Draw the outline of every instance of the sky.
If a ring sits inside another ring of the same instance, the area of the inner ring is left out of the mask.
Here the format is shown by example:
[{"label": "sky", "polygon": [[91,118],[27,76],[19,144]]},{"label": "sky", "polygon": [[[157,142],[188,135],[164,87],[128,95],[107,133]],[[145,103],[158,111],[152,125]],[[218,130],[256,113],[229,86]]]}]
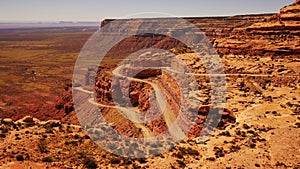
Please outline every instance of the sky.
[{"label": "sky", "polygon": [[[270,13],[278,13],[280,8],[291,3],[295,0],[179,0],[131,0],[1,0],[0,5],[0,22],[31,22],[42,21],[46,22],[51,21],[100,21],[106,18],[117,18],[144,17],[185,16],[223,16],[245,14]],[[149,13],[145,15],[140,15],[143,13]]]}]

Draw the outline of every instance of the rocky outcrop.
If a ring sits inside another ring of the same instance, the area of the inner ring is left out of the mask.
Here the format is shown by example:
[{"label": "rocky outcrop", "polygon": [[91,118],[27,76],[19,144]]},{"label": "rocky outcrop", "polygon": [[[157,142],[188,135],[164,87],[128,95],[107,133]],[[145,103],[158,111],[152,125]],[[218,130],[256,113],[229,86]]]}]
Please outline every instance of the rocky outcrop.
[{"label": "rocky outcrop", "polygon": [[[214,127],[218,127],[219,129],[225,129],[225,127],[234,122],[235,124],[236,118],[233,112],[227,108],[223,109],[215,107],[208,105],[202,105],[201,101],[200,104],[196,105],[191,102],[185,103],[187,102],[182,102],[181,95],[185,95],[185,89],[179,88],[178,83],[182,83],[186,82],[186,78],[177,78],[177,80],[182,80],[178,82],[170,75],[164,71],[163,72],[160,82],[168,102],[172,108],[173,112],[177,117],[179,126],[185,131],[188,131],[187,135],[191,138],[199,137],[202,132],[202,134],[209,133]],[[194,91],[188,91],[189,98],[190,100],[192,95]],[[214,119],[208,119],[208,114],[211,113],[210,116]],[[193,116],[194,112],[197,112],[197,116]],[[190,86],[193,84],[187,84],[183,86]],[[203,127],[206,122],[206,128]],[[198,99],[197,95],[195,99]],[[181,111],[179,115],[180,108]],[[218,126],[213,125],[218,124]]]},{"label": "rocky outcrop", "polygon": [[55,107],[56,109],[53,113],[53,119],[57,120],[61,120],[63,122],[67,122],[75,124],[79,124],[75,111],[73,102],[72,93],[72,86],[73,85],[69,84],[65,87],[65,91],[62,94],[57,100]]},{"label": "rocky outcrop", "polygon": [[[194,126],[191,129],[188,134],[188,136],[192,138],[201,136],[199,135],[202,134],[208,134],[209,132],[213,130],[213,128],[211,128],[211,123],[215,123],[214,122],[218,124],[216,127],[217,127],[220,129],[224,129],[229,125],[232,123],[235,123],[236,119],[236,118],[233,112],[230,110],[226,108],[223,110],[221,109],[208,106],[201,106],[199,109],[197,118],[196,118]],[[208,113],[210,113],[214,115],[221,115],[221,119],[218,121],[214,121],[215,119],[207,119]],[[206,128],[204,128],[204,124],[206,123]],[[211,121],[210,123],[208,122]]]},{"label": "rocky outcrop", "polygon": [[128,77],[132,77],[144,79],[145,78],[156,77],[162,74],[162,71],[159,69],[148,68],[144,69],[145,68],[141,69],[137,69],[135,70],[132,68],[125,68],[122,70],[122,74],[128,76]]},{"label": "rocky outcrop", "polygon": [[299,27],[300,25],[299,19],[300,13],[300,7],[298,0],[291,5],[285,7],[280,10],[280,13],[264,19],[263,21],[257,22],[249,26],[242,28],[235,28],[232,33],[236,34],[227,38],[216,40],[215,45],[219,52],[227,54],[230,53],[234,54],[245,55],[275,56],[285,56],[298,55],[300,52],[300,37],[299,39],[300,31]]},{"label": "rocky outcrop", "polygon": [[298,0],[296,2],[288,6],[286,6],[280,9],[280,13],[275,15],[268,19],[265,19],[264,22],[259,22],[252,25],[246,28],[247,31],[257,34],[268,35],[277,35],[286,34],[297,35],[299,36],[300,31],[299,27],[300,23],[300,4]]},{"label": "rocky outcrop", "polygon": [[285,7],[280,10],[279,18],[282,20],[287,21],[300,21],[300,2],[299,0],[295,0],[297,1],[295,2],[291,5]]},{"label": "rocky outcrop", "polygon": [[149,84],[140,82],[131,82],[131,84],[129,88],[129,96],[131,103],[134,107],[140,107],[138,108],[142,111],[144,111],[148,110],[150,106],[150,102],[154,101],[153,100],[153,98],[150,98],[150,94],[151,95],[153,90],[151,86]]},{"label": "rocky outcrop", "polygon": [[[262,15],[250,15],[227,17],[206,17],[182,18],[193,24],[200,29],[196,30],[192,30],[200,34],[204,34],[210,39],[212,43],[217,40],[225,38],[235,34],[235,28],[241,29],[251,25],[257,22],[263,21],[264,19],[272,16],[272,14],[264,14]],[[169,50],[175,48],[181,49],[188,47],[178,40],[168,36],[151,34],[142,34],[140,35],[132,36],[125,39],[113,47],[110,51],[105,57],[120,58],[124,58],[137,51],[142,49],[149,48],[156,48],[160,49]],[[154,27],[159,30],[164,28],[164,26],[170,26],[168,22],[172,22],[172,19],[176,20],[176,18],[166,18],[168,19],[154,20],[152,24],[146,20],[139,19],[131,20],[119,20],[115,22],[120,22],[125,25],[129,21],[134,21],[139,29],[148,27],[150,28]],[[106,25],[110,22],[115,21],[111,19],[108,19],[103,21],[101,26],[105,28],[102,29],[108,29],[111,31],[120,32],[122,29],[127,30],[123,27],[112,27],[115,25]],[[177,33],[170,30],[169,34]],[[188,36],[182,36],[188,40]],[[189,28],[182,28],[187,30],[191,28]]]},{"label": "rocky outcrop", "polygon": [[[296,2],[281,9],[279,14],[246,15],[229,17],[220,17],[184,18],[199,28],[198,33],[203,32],[210,40],[219,53],[224,54],[229,54],[253,56],[253,55],[264,56],[285,56],[296,55],[300,53],[299,37],[300,33],[299,27],[300,23],[300,14],[299,1],[296,0]],[[138,50],[151,47],[168,50],[174,48],[182,48],[186,47],[184,44],[172,38],[164,36],[149,34],[139,35],[127,38],[115,46],[107,56],[110,57],[118,57],[123,58]],[[157,22],[162,22],[162,24],[152,24],[147,23],[147,27],[143,25],[143,21],[139,19],[135,19],[136,23],[138,29],[155,26],[159,29],[164,26],[164,20],[157,20]],[[102,27],[107,26],[107,24],[113,20],[109,19],[102,22]],[[121,30],[119,30],[110,26],[108,28],[117,32]],[[120,22],[126,22],[130,20],[121,20]],[[113,51],[123,51],[118,53]],[[171,22],[172,18],[169,19]]]},{"label": "rocky outcrop", "polygon": [[132,36],[125,39],[114,46],[113,47],[113,48],[104,56],[108,58],[121,59],[128,57],[131,54],[143,49],[150,48],[154,48],[168,50],[177,47],[181,48],[185,46],[183,43],[173,38],[161,35],[147,34],[142,34],[140,35]]}]

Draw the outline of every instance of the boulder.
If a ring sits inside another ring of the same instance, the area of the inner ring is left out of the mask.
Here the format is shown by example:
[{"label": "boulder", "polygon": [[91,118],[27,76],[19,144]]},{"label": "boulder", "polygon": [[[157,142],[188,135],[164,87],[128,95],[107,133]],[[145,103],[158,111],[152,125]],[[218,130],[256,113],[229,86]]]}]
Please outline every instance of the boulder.
[{"label": "boulder", "polygon": [[10,125],[14,123],[12,119],[8,118],[4,118],[2,121],[3,124]]},{"label": "boulder", "polygon": [[33,117],[29,116],[25,116],[22,120],[23,122],[28,123],[34,123],[34,121]]}]

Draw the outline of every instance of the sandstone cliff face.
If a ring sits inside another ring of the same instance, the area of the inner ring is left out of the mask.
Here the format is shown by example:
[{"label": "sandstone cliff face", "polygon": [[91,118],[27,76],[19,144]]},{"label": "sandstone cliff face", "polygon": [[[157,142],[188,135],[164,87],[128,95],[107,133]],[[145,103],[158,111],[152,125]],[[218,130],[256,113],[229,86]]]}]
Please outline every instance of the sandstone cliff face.
[{"label": "sandstone cliff face", "polygon": [[[213,129],[213,124],[216,123],[220,124],[217,126],[219,129],[223,129],[231,123],[235,122],[236,118],[232,111],[226,108],[224,110],[205,104],[201,103],[198,105],[193,105],[191,102],[187,103],[182,103],[181,95],[186,93],[184,89],[180,88],[177,84],[182,82],[175,81],[174,78],[167,73],[163,71],[163,73],[160,82],[166,96],[168,102],[172,108],[173,112],[178,118],[178,123],[184,131],[188,131],[187,135],[191,138],[199,137],[201,133],[202,134],[209,133],[209,131]],[[217,118],[213,119],[208,119],[208,114],[211,113],[210,116],[216,117],[220,115],[220,119]],[[189,97],[196,91],[191,91],[188,93]],[[197,113],[196,117],[190,115],[194,112],[198,112]],[[186,81],[186,79],[182,77],[181,81]],[[206,128],[204,128],[204,125],[207,120]],[[201,93],[199,90],[196,95]],[[184,86],[189,86],[192,84],[188,84]],[[180,109],[181,109],[181,113],[179,114]],[[208,97],[212,97],[209,94]],[[197,100],[199,98],[196,96]],[[214,120],[218,119],[218,121]]]},{"label": "sandstone cliff face", "polygon": [[[226,54],[270,56],[285,56],[296,55],[300,53],[299,35],[300,35],[300,10],[299,0],[296,0],[296,2],[281,9],[279,14],[246,15],[242,16],[205,18],[183,18],[192,23],[205,33],[219,53]],[[179,48],[185,47],[186,46],[182,43],[169,37],[153,35],[140,35],[125,39],[114,48],[122,51],[122,55],[112,52],[107,56],[116,57],[124,57],[129,54],[140,49],[151,47],[169,50],[176,47]],[[109,19],[102,22],[102,27],[114,20]],[[137,20],[137,28],[144,28],[142,25],[142,21]],[[156,26],[158,30],[164,24],[154,24],[147,27]],[[110,27],[111,31],[115,29]],[[126,20],[121,22],[127,22]]]},{"label": "sandstone cliff face", "polygon": [[[250,15],[227,17],[218,17],[182,18],[187,21],[188,21],[200,29],[198,30],[193,30],[200,34],[204,33],[210,40],[213,44],[216,41],[233,36],[241,29],[251,25],[257,22],[263,21],[266,18],[273,16],[272,14],[263,14],[261,15]],[[111,51],[105,57],[119,58],[123,58],[139,50],[147,48],[156,48],[161,49],[168,50],[176,48],[178,49],[186,49],[186,45],[176,39],[172,38],[168,36],[149,34],[142,34],[127,38],[113,47]],[[134,20],[130,20],[136,22],[136,27],[139,29],[143,29],[147,30],[147,28],[160,30],[164,28],[164,26],[171,26],[166,22],[172,22],[172,18],[164,20],[156,20],[157,23],[153,22],[152,24],[146,23],[147,21],[140,20],[138,19]],[[110,22],[115,21],[111,19],[108,19],[103,21],[101,26],[105,28],[102,29],[108,29],[111,31],[120,32],[119,28],[114,27],[114,24],[110,25],[106,25]],[[124,22],[125,26],[129,20],[120,20],[115,22]],[[173,34],[175,30],[170,30],[169,34]],[[218,48],[218,46],[214,46],[222,51],[223,47]],[[121,28],[126,30],[126,26]],[[183,28],[188,30],[192,28]],[[184,37],[188,39],[188,36],[184,36]],[[118,51],[122,51],[121,53]]]},{"label": "sandstone cliff face", "polygon": [[65,87],[65,90],[61,96],[57,99],[57,102],[55,106],[56,109],[53,112],[53,119],[60,120],[63,122],[66,122],[74,124],[79,124],[75,111],[73,102],[72,93],[72,86],[73,85],[69,84]]},{"label": "sandstone cliff face", "polygon": [[291,5],[285,7],[280,10],[280,13],[264,19],[263,21],[257,22],[249,26],[241,28],[235,28],[233,31],[234,35],[227,38],[217,40],[215,45],[218,50],[222,53],[229,53],[243,55],[254,55],[280,57],[298,55],[300,52],[300,45],[299,41],[300,29],[299,30],[300,24],[299,20],[300,8],[299,2],[298,0]]},{"label": "sandstone cliff face", "polygon": [[299,31],[300,17],[300,4],[298,0],[296,2],[288,6],[286,6],[280,9],[280,13],[268,19],[267,19],[263,22],[256,23],[252,25],[247,28],[247,31],[252,31],[253,33],[268,34],[286,34],[299,35],[300,29]]},{"label": "sandstone cliff face", "polygon": [[295,2],[291,5],[285,7],[280,10],[280,14],[279,15],[280,19],[285,20],[300,21],[300,2],[299,0],[295,0],[297,1]]}]

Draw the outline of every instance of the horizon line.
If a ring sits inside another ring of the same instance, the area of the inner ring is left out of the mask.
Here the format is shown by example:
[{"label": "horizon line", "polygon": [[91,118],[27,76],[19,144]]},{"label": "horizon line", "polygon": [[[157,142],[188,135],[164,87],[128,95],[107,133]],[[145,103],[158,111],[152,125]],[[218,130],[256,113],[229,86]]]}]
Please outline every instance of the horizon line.
[{"label": "horizon line", "polygon": [[225,15],[211,15],[193,16],[176,16],[166,17],[162,16],[146,17],[129,18],[113,17],[106,17],[99,20],[98,21],[94,20],[47,20],[43,21],[39,20],[40,21],[30,20],[6,20],[0,20],[0,24],[5,24],[3,23],[10,24],[19,23],[19,24],[23,23],[24,24],[40,24],[55,23],[59,24],[59,23],[63,24],[64,22],[68,24],[85,23],[97,23],[101,22],[105,20],[116,20],[121,19],[119,20],[126,19],[141,19],[166,18],[204,18],[223,17],[227,17],[242,16],[269,15],[275,15],[279,13],[268,12],[270,13],[247,13],[243,14]]}]

